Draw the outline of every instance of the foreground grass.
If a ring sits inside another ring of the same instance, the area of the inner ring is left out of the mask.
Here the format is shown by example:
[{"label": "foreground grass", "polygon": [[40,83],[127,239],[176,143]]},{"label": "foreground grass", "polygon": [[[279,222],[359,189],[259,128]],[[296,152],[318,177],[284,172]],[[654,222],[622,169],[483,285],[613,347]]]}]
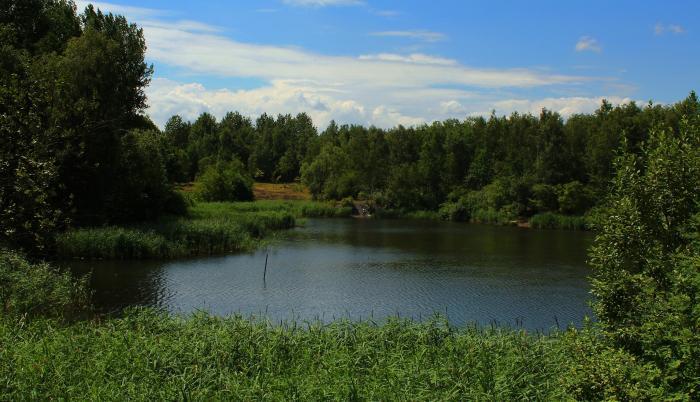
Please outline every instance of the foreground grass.
[{"label": "foreground grass", "polygon": [[190,208],[188,217],[167,217],[154,222],[128,226],[118,226],[78,229],[59,234],[56,239],[56,254],[59,258],[106,259],[129,259],[174,258],[203,255],[221,254],[253,249],[263,237],[276,230],[289,229],[295,226],[297,217],[330,217],[349,216],[351,212],[349,208],[337,208],[331,204],[306,201],[260,201],[258,202],[224,203],[196,203]]},{"label": "foreground grass", "polygon": [[50,320],[35,321],[19,326],[6,320],[0,323],[0,347],[0,394],[6,400],[33,399],[126,400],[223,399],[246,400],[406,399],[417,400],[511,400],[534,399],[543,400],[562,399],[568,393],[561,377],[566,372],[564,357],[555,338],[533,337],[520,332],[468,329],[457,331],[437,321],[423,324],[395,321],[379,326],[363,323],[338,322],[330,325],[310,324],[303,326],[272,327],[263,322],[237,317],[222,319],[201,314],[185,319],[147,311],[133,311],[123,318],[61,326]]},{"label": "foreground grass", "polygon": [[0,319],[0,399],[154,400],[511,400],[632,399],[660,397],[663,391],[654,387],[647,370],[628,356],[607,347],[594,331],[569,331],[546,336],[504,329],[453,328],[439,320],[423,323],[396,320],[380,325],[341,321],[330,324],[310,323],[303,325],[272,326],[264,321],[241,317],[219,318],[201,314],[183,318],[147,310],[133,310],[123,317],[101,321],[86,321],[65,325],[46,319],[23,322]]}]

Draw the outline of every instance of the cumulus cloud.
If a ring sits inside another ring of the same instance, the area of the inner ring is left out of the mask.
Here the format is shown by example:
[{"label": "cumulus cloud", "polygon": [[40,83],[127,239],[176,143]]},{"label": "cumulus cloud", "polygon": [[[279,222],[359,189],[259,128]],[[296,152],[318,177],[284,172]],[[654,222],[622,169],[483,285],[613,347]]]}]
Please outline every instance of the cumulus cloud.
[{"label": "cumulus cloud", "polygon": [[662,35],[666,33],[681,34],[685,33],[685,29],[681,25],[675,24],[671,24],[665,25],[661,23],[657,23],[654,27],[654,31],[655,35]]},{"label": "cumulus cloud", "polygon": [[543,108],[557,112],[566,118],[574,114],[594,112],[605,99],[614,104],[630,103],[632,98],[615,96],[597,97],[550,97],[538,99],[498,99],[474,93],[445,89],[406,90],[402,93],[394,93],[387,95],[378,95],[374,101],[369,99],[355,100],[331,87],[324,87],[312,81],[276,80],[264,87],[246,90],[209,89],[198,83],[182,83],[158,77],[146,91],[153,109],[148,111],[155,122],[162,127],[168,118],[177,113],[190,121],[206,111],[220,118],[230,111],[237,111],[254,119],[264,113],[272,114],[307,113],[321,130],[332,120],[342,123],[369,125],[386,128],[398,125],[411,126],[451,118],[463,119],[468,116],[488,116],[493,109],[499,114],[509,114],[513,112],[539,114]]},{"label": "cumulus cloud", "polygon": [[340,122],[391,127],[398,124],[411,125],[423,123],[424,119],[405,115],[395,109],[382,105],[369,109],[362,104],[338,94],[334,88],[325,88],[311,81],[277,80],[264,87],[248,90],[209,90],[199,83],[180,83],[168,79],[158,78],[153,81],[147,92],[151,104],[158,105],[149,112],[155,122],[162,126],[170,116],[177,114],[191,120],[206,111],[220,117],[231,111],[237,111],[254,118],[264,113],[273,114],[288,114],[307,113],[319,127],[325,127],[332,119]]},{"label": "cumulus cloud", "polygon": [[578,41],[575,46],[576,51],[579,52],[587,51],[600,52],[602,48],[596,39],[588,36],[583,36]]},{"label": "cumulus cloud", "polygon": [[589,113],[597,109],[601,104],[604,99],[613,104],[625,104],[634,100],[630,98],[615,96],[609,96],[607,97],[573,97],[545,98],[536,100],[524,99],[510,99],[497,101],[493,104],[493,108],[500,114],[507,114],[513,112],[539,114],[543,108],[556,112],[564,117],[568,117],[574,114]]},{"label": "cumulus cloud", "polygon": [[369,34],[373,36],[388,37],[398,37],[414,39],[426,42],[436,42],[445,40],[448,37],[442,33],[429,31],[425,30],[406,30],[404,31],[387,31],[373,32]]},{"label": "cumulus cloud", "polygon": [[[113,8],[105,5],[104,10],[123,13],[143,27],[148,45],[147,58],[157,66],[166,65],[180,72],[179,78],[155,78],[147,91],[150,107],[148,112],[157,124],[161,125],[175,113],[192,120],[206,110],[221,118],[227,111],[238,111],[253,118],[263,113],[308,113],[321,129],[330,121],[390,127],[398,124],[413,125],[451,118],[459,118],[496,109],[505,113],[515,110],[538,112],[542,105],[566,114],[595,109],[601,98],[547,98],[539,100],[504,99],[504,94],[516,89],[537,88],[539,93],[550,88],[562,91],[597,78],[557,74],[547,70],[518,68],[491,69],[468,66],[452,59],[421,53],[383,53],[340,56],[315,53],[301,48],[243,42],[225,36],[219,28],[191,21],[173,21],[173,15],[161,18],[156,10]],[[212,89],[198,82],[198,76],[206,76],[209,82],[217,78],[253,79],[262,82],[256,89]],[[423,37],[430,41],[440,38],[440,34],[423,31],[388,31],[379,35],[392,36]]]}]

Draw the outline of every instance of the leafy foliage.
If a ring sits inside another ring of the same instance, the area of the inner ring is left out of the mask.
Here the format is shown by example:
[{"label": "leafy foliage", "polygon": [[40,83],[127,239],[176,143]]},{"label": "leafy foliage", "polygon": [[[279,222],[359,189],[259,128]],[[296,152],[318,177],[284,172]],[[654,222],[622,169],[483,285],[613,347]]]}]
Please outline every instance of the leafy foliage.
[{"label": "leafy foliage", "polygon": [[71,221],[77,224],[110,222],[153,217],[161,211],[170,191],[163,176],[162,160],[149,158],[145,153],[154,151],[131,130],[153,128],[143,113],[147,103],[144,90],[150,79],[153,69],[144,62],[145,44],[142,30],[122,17],[102,13],[89,6],[78,16],[73,2],[58,0],[4,0],[0,12],[0,212],[0,242],[32,251],[45,251],[54,231],[61,230]]},{"label": "leafy foliage", "polygon": [[239,161],[235,160],[230,162],[218,162],[206,168],[198,180],[198,189],[200,197],[205,201],[245,201],[253,199],[253,180],[243,168],[243,166]]},{"label": "leafy foliage", "polygon": [[593,292],[596,298],[595,311],[604,329],[615,344],[624,350],[658,367],[660,374],[657,380],[665,387],[687,397],[696,398],[700,383],[700,314],[698,307],[700,295],[700,250],[698,243],[700,203],[700,106],[695,98],[695,110],[682,122],[679,134],[662,126],[654,129],[646,142],[640,144],[641,154],[637,155],[629,151],[624,152],[616,162],[617,173],[611,197],[599,226],[600,233],[591,252],[591,263],[594,268]]}]

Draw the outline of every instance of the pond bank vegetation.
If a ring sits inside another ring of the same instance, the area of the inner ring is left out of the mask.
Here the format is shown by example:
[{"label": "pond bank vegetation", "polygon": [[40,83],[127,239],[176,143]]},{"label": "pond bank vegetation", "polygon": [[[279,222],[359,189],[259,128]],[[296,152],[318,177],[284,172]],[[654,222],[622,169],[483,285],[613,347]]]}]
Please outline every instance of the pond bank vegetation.
[{"label": "pond bank vegetation", "polygon": [[80,228],[60,233],[56,238],[56,257],[63,259],[160,259],[222,254],[250,250],[256,247],[263,238],[274,231],[294,228],[298,218],[313,217],[333,217],[350,216],[349,208],[338,208],[331,204],[308,201],[286,202],[282,201],[234,202],[195,202],[190,208],[186,216],[176,217],[163,217],[154,222],[141,223],[130,225]]}]

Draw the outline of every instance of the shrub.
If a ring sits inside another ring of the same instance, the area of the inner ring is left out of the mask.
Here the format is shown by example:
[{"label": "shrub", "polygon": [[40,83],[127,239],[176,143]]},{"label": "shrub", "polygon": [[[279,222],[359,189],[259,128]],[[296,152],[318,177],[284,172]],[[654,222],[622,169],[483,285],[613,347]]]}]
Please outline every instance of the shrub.
[{"label": "shrub", "polygon": [[539,184],[535,184],[532,188],[532,198],[530,201],[534,209],[538,212],[557,211],[559,208],[559,204],[556,186],[541,183]]},{"label": "shrub", "polygon": [[594,205],[594,198],[592,192],[588,187],[577,181],[572,182],[559,186],[557,199],[560,212],[567,214],[583,214]]},{"label": "shrub", "polygon": [[31,264],[22,256],[14,252],[4,250],[0,250],[0,311],[3,316],[15,317],[24,315],[32,317],[39,316],[47,316],[61,318],[69,318],[82,313],[88,309],[89,297],[85,279],[76,281],[67,273],[62,273],[44,263],[36,264]]},{"label": "shrub", "polygon": [[469,221],[471,217],[471,211],[459,200],[455,202],[447,202],[441,205],[439,211],[440,217],[444,220],[460,222]]},{"label": "shrub", "polygon": [[208,167],[200,177],[198,181],[198,188],[201,199],[205,201],[244,201],[253,199],[253,180],[247,173],[240,162],[236,161],[230,162],[219,162]]},{"label": "shrub", "polygon": [[148,131],[134,131],[125,135],[121,140],[120,152],[117,169],[121,178],[114,183],[106,203],[106,210],[110,222],[136,221],[156,218],[164,213],[168,204],[175,196],[167,181],[167,176],[161,155],[159,141],[157,137],[160,133]]}]

